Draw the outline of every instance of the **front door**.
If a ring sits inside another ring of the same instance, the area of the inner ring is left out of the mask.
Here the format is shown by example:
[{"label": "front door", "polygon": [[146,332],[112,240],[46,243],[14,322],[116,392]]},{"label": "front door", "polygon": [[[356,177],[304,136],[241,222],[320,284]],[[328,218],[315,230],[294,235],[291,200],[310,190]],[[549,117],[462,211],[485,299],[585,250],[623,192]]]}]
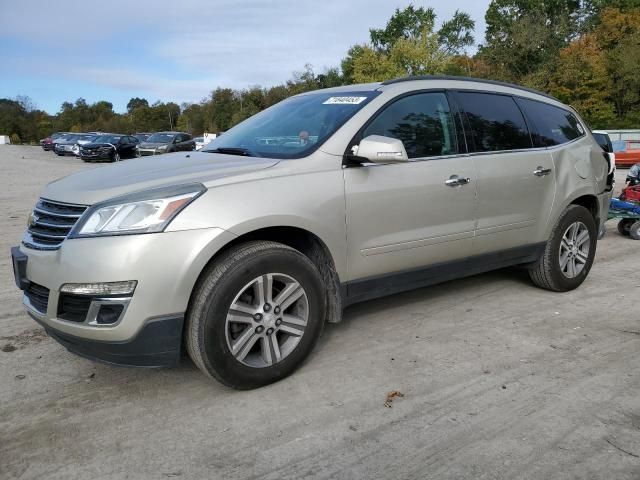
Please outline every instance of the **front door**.
[{"label": "front door", "polygon": [[[474,232],[476,196],[476,173],[473,159],[462,152],[458,145],[455,122],[445,94],[441,92],[425,92],[402,97],[385,107],[361,132],[361,139],[373,134],[402,139],[410,161],[396,164],[368,164],[344,169],[345,187],[349,278],[351,282],[379,277],[382,281],[375,284],[384,290],[386,282],[394,282],[393,275],[464,258],[470,254]],[[462,179],[458,185],[452,177]],[[406,281],[413,277],[404,275]]]}]

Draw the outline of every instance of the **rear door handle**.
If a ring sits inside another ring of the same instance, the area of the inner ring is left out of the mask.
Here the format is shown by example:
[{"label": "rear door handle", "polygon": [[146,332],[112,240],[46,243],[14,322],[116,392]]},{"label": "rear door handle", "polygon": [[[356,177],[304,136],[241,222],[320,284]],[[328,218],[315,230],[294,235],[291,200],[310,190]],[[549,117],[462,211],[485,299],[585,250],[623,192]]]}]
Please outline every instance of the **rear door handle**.
[{"label": "rear door handle", "polygon": [[461,177],[457,175],[452,175],[449,179],[445,180],[445,185],[449,186],[450,187],[455,187],[465,185],[471,182],[470,178]]},{"label": "rear door handle", "polygon": [[551,169],[550,168],[546,169],[539,165],[533,173],[535,173],[533,174],[539,177],[545,176],[551,173]]}]

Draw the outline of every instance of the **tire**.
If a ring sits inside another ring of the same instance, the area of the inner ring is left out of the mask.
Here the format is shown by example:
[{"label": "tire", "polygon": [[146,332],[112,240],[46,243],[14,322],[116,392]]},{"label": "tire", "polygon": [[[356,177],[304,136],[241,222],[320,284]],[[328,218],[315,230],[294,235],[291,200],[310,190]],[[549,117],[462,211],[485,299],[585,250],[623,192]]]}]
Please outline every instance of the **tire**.
[{"label": "tire", "polygon": [[114,162],[119,162],[121,160],[119,155],[118,152],[115,152],[113,156],[111,161]]},{"label": "tire", "polygon": [[637,221],[635,219],[631,219],[625,218],[619,221],[617,225],[618,230],[621,235],[628,236],[630,235],[630,230],[631,226]]},{"label": "tire", "polygon": [[[231,248],[205,270],[194,290],[186,316],[185,332],[187,352],[198,368],[207,375],[232,388],[241,389],[257,388],[277,381],[291,374],[311,352],[323,329],[325,314],[325,295],[320,273],[312,262],[299,251],[275,242],[253,241]],[[273,304],[264,305],[260,302],[258,282],[268,286],[268,277],[273,285]],[[287,299],[298,298],[289,305],[287,300],[277,303],[279,295],[286,290],[292,294]],[[288,322],[294,321],[301,325],[306,315],[306,326],[301,327]],[[232,304],[242,309],[229,312]],[[275,343],[281,359],[277,361]],[[293,332],[301,335],[291,335],[288,330]]]},{"label": "tire", "polygon": [[639,220],[637,221],[636,221],[630,226],[629,231],[629,235],[632,239],[636,240],[640,240],[640,220]]},{"label": "tire", "polygon": [[[569,205],[561,215],[553,229],[545,247],[543,255],[533,264],[529,271],[530,278],[536,286],[553,291],[562,292],[575,289],[585,280],[591,268],[595,256],[597,241],[597,228],[594,218],[586,208],[578,205]],[[565,238],[571,238],[574,226],[579,247],[574,249],[572,243]],[[566,260],[564,266],[560,263],[562,259]],[[586,231],[588,238],[583,237]]]}]

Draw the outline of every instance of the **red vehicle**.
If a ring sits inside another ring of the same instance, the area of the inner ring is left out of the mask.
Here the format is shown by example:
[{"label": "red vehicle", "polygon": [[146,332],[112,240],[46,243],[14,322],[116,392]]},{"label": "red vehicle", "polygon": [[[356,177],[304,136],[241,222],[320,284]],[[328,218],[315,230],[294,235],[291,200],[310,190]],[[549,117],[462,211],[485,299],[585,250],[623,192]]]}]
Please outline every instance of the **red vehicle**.
[{"label": "red vehicle", "polygon": [[54,148],[54,140],[67,133],[69,132],[56,132],[54,133],[53,133],[49,136],[41,140],[40,139],[40,144],[43,149],[43,150],[47,151],[55,149]]},{"label": "red vehicle", "polygon": [[635,164],[640,162],[640,140],[619,140],[613,142],[613,150],[615,154],[615,159],[616,167],[630,167]]}]

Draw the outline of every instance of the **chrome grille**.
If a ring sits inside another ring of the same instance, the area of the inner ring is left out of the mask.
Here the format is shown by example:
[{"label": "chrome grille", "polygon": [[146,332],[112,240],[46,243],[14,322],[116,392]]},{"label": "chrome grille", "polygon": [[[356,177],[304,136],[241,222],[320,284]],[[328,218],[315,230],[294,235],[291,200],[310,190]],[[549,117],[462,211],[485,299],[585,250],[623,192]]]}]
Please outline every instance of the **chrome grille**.
[{"label": "chrome grille", "polygon": [[50,249],[57,249],[70,232],[78,220],[88,207],[83,205],[79,205],[56,202],[44,199],[40,199],[37,203],[30,217],[28,229],[22,242],[28,247],[45,250]]}]

